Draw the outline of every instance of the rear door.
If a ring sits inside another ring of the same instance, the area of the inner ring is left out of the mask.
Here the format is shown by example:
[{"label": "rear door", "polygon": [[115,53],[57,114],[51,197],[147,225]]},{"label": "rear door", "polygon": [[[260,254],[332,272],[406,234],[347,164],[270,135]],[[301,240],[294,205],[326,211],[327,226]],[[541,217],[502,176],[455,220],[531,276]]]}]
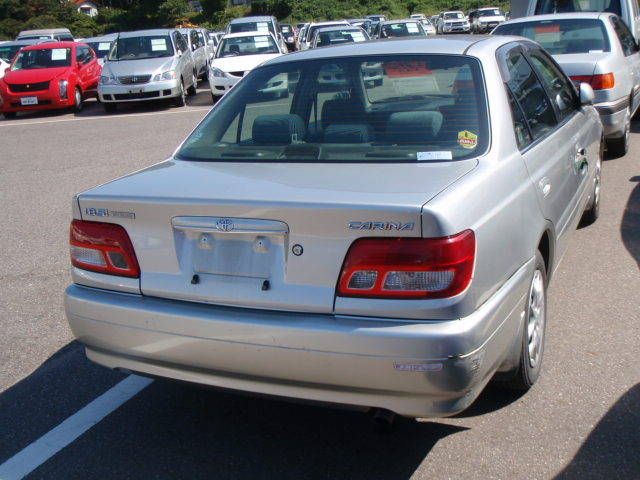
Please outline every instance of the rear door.
[{"label": "rear door", "polygon": [[631,83],[630,88],[630,99],[632,103],[631,108],[632,114],[637,109],[640,103],[640,57],[639,48],[637,43],[628,27],[617,17],[611,17],[610,20],[618,40],[620,44],[625,58],[625,62],[629,73],[629,79]]},{"label": "rear door", "polygon": [[577,180],[573,170],[577,147],[581,148],[579,141],[578,127],[573,125],[574,119],[570,119],[570,126],[566,121],[560,124],[552,102],[538,75],[532,67],[522,47],[518,46],[501,52],[502,71],[507,88],[512,97],[512,108],[516,109],[524,121],[523,139],[520,146],[523,158],[536,190],[539,202],[546,218],[554,225],[558,239],[557,250],[560,257],[566,245],[566,233],[571,222],[573,209],[578,188]]}]

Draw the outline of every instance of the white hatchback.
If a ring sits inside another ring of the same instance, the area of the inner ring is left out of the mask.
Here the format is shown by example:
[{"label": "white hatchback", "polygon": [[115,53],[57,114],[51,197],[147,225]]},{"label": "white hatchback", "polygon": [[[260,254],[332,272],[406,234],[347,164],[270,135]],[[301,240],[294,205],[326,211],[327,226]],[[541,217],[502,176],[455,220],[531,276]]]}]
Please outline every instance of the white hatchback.
[{"label": "white hatchback", "polygon": [[[246,32],[229,34],[223,37],[217,49],[216,54],[210,65],[209,80],[212,97],[214,102],[232,88],[240,79],[257,66],[284,53],[272,33]],[[277,85],[273,85],[268,92],[278,96],[285,96],[288,92],[288,81],[284,77]]]}]

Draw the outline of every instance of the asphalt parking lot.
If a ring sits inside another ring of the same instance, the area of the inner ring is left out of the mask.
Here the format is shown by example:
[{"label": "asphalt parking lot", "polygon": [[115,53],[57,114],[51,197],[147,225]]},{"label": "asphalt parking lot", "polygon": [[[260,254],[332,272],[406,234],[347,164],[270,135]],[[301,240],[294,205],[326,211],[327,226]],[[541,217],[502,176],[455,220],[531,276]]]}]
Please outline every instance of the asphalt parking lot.
[{"label": "asphalt parking lot", "polygon": [[547,345],[542,379],[524,397],[489,387],[471,409],[456,418],[400,422],[389,435],[374,434],[370,419],[365,413],[244,396],[160,380],[140,384],[102,418],[67,423],[88,405],[95,410],[98,401],[128,377],[87,362],[82,347],[74,341],[64,316],[61,294],[69,283],[67,244],[71,197],[74,193],[165,159],[210,108],[208,88],[202,88],[186,107],[152,106],[121,108],[116,115],[107,115],[91,100],[82,113],[25,114],[12,121],[0,120],[0,283],[0,480],[16,478],[21,466],[29,478],[63,479],[288,478],[444,479],[449,478],[511,479],[640,478],[640,364],[637,359],[640,342],[640,122],[635,122],[630,151],[625,157],[604,162],[601,216],[596,224],[578,230],[551,286]]}]

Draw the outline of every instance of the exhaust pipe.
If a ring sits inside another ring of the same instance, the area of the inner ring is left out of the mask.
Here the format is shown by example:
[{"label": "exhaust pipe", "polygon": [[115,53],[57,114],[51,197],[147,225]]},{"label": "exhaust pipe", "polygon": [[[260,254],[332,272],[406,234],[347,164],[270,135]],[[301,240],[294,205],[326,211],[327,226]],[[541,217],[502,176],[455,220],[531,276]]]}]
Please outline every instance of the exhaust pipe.
[{"label": "exhaust pipe", "polygon": [[386,433],[390,432],[393,428],[394,422],[396,417],[395,413],[389,410],[383,409],[376,409],[373,414],[374,430],[379,433]]}]

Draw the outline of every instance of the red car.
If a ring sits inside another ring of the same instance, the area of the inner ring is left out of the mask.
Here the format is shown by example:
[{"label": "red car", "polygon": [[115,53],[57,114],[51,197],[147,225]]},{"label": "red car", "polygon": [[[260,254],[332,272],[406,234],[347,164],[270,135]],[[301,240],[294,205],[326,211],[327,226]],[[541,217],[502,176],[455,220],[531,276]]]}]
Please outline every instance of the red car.
[{"label": "red car", "polygon": [[22,48],[13,61],[10,68],[6,72],[4,78],[0,79],[0,111],[7,118],[14,118],[18,111],[47,110],[51,109],[72,108],[76,111],[81,110],[84,98],[95,95],[102,68],[93,50],[86,44],[64,41],[34,45]]}]

